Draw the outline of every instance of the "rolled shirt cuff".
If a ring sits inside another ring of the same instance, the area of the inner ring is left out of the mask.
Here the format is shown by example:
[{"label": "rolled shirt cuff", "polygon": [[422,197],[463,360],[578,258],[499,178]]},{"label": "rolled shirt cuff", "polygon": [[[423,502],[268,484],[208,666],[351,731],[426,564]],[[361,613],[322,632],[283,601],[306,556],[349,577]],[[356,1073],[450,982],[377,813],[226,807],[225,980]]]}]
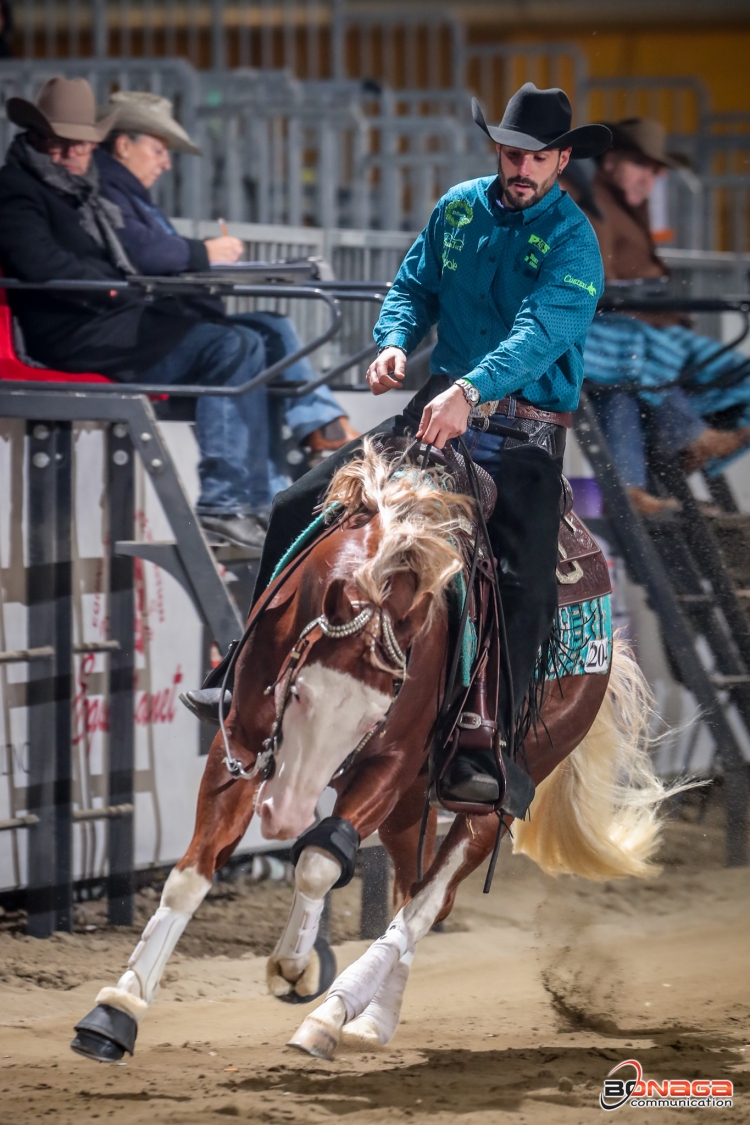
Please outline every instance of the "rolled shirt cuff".
[{"label": "rolled shirt cuff", "polygon": [[398,348],[407,353],[407,338],[404,333],[391,331],[381,338],[376,338],[377,347],[381,350],[392,346]]}]

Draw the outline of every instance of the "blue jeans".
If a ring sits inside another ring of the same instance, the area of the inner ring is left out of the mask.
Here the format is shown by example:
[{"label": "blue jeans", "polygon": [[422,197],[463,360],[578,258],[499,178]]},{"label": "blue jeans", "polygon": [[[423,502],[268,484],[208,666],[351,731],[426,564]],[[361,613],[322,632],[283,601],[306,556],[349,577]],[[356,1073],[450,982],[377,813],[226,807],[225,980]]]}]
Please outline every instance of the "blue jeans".
[{"label": "blue jeans", "polygon": [[[603,392],[592,395],[592,401],[610,447],[614,463],[623,484],[627,487],[647,488],[648,475],[643,427],[642,405],[634,394],[622,391]],[[656,442],[666,455],[673,457],[690,445],[707,428],[690,399],[680,388],[675,387],[661,393],[661,403],[650,408],[656,430]]]},{"label": "blue jeans", "polygon": [[[269,492],[271,499],[291,483],[284,442],[284,427],[288,427],[296,442],[301,442],[312,432],[344,414],[327,385],[323,385],[316,390],[299,398],[282,398],[268,395],[269,437],[269,459],[268,464]],[[232,320],[257,332],[264,341],[268,366],[299,349],[300,341],[294,325],[290,319],[274,312],[257,311],[233,316]],[[308,357],[304,357],[286,369],[276,378],[282,381],[307,382],[318,377]]]},{"label": "blue jeans", "polygon": [[[323,385],[316,390],[300,398],[283,399],[284,407],[284,421],[290,428],[295,439],[300,442],[315,430],[342,416],[344,412],[327,386]],[[300,348],[300,339],[290,318],[272,312],[258,311],[232,317],[233,321],[251,328],[262,337],[266,350],[266,362],[269,366]],[[304,357],[283,371],[279,377],[283,381],[307,382],[318,377],[309,357]]]},{"label": "blue jeans", "polygon": [[[199,471],[201,491],[197,512],[207,515],[247,514],[267,510],[271,500],[268,468],[269,448],[268,401],[264,387],[237,397],[201,397],[196,399],[196,435],[200,451]],[[198,383],[209,386],[237,386],[249,381],[266,367],[265,347],[260,334],[243,325],[232,326],[198,321],[170,353],[140,376],[142,382],[167,384]]]},{"label": "blue jeans", "polygon": [[[462,437],[473,460],[484,468],[494,479],[499,475],[501,456],[505,441],[505,437],[485,432],[468,429]],[[460,450],[456,442],[456,449]],[[504,422],[505,418],[499,419]]]}]

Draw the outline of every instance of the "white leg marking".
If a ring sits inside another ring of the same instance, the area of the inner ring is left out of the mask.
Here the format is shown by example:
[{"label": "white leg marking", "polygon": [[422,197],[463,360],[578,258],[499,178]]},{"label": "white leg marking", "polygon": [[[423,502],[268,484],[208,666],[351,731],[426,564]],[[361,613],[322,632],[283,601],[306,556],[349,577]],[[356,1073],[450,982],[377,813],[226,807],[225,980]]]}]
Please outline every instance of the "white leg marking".
[{"label": "white leg marking", "polygon": [[[376,1038],[382,1043],[388,1042],[395,1033],[410,965],[417,944],[433,925],[443,905],[450,882],[463,863],[468,842],[463,842],[452,852],[447,861],[427,884],[397,915],[385,935],[335,981],[329,992],[329,997],[312,1018],[326,1024],[331,1038],[336,1037],[342,1032],[334,1011],[327,1008],[330,998],[335,997],[344,1005],[347,1029],[361,1037]],[[404,952],[392,960],[384,973],[379,973],[385,965],[384,953],[377,948],[393,934],[399,934]]]},{"label": "white leg marking", "polygon": [[210,888],[211,883],[191,867],[181,871],[174,868],[170,874],[164,888],[159,908],[146,925],[141,938],[129,960],[127,970],[120,979],[116,987],[105,987],[98,993],[96,1004],[107,1004],[125,1012],[138,1022],[154,999],[165,966],[188,922]]},{"label": "white leg marking", "polygon": [[429,931],[443,906],[448,888],[452,879],[463,863],[469,841],[463,841],[453,851],[447,860],[414,898],[409,901],[396,917],[403,915],[408,931],[410,942],[413,948]]},{"label": "white leg marking", "polygon": [[319,848],[309,847],[302,852],[295,870],[295,892],[292,906],[286,926],[267,964],[267,981],[270,993],[277,996],[285,995],[293,991],[294,982],[300,982],[299,992],[303,995],[309,995],[317,991],[316,981],[300,980],[311,961],[311,953],[317,936],[320,918],[324,907],[325,895],[341,875],[341,865],[328,853]]}]

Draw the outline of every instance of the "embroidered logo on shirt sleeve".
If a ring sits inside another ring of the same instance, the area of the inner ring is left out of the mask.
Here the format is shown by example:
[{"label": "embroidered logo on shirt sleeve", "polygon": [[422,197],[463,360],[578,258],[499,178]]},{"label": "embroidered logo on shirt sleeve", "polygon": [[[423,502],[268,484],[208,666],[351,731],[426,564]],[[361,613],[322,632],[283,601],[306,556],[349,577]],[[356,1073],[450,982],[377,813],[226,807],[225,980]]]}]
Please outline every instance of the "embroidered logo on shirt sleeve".
[{"label": "embroidered logo on shirt sleeve", "polygon": [[593,282],[587,283],[568,274],[563,279],[564,283],[573,285],[585,290],[592,296],[597,297],[597,289]]}]

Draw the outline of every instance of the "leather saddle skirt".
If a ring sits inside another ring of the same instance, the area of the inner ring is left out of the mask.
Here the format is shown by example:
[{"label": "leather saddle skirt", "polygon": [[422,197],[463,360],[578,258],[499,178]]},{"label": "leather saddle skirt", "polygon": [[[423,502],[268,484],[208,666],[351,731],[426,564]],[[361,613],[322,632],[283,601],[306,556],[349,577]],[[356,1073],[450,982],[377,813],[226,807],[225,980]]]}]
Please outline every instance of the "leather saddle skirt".
[{"label": "leather saddle skirt", "polygon": [[611,582],[607,563],[599,546],[580,519],[571,511],[562,516],[558,541],[558,562],[556,573],[558,588],[558,605],[562,607],[582,602],[611,593]]}]

